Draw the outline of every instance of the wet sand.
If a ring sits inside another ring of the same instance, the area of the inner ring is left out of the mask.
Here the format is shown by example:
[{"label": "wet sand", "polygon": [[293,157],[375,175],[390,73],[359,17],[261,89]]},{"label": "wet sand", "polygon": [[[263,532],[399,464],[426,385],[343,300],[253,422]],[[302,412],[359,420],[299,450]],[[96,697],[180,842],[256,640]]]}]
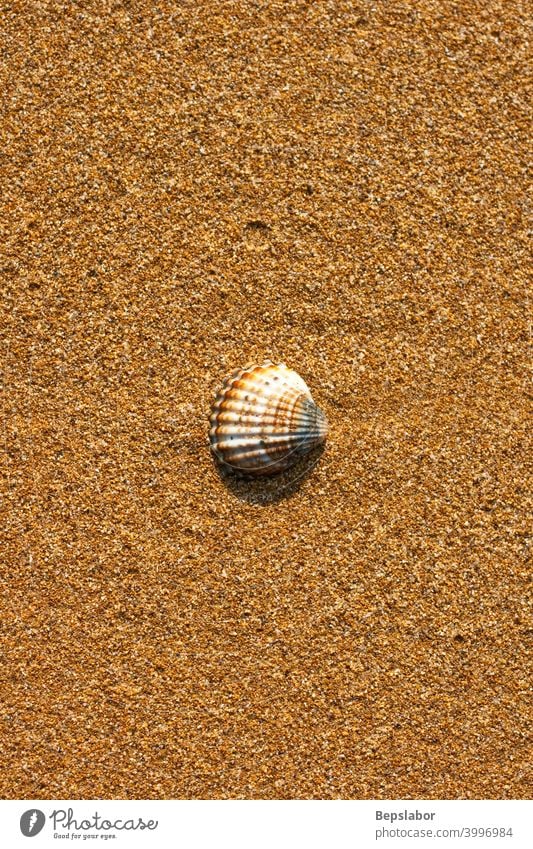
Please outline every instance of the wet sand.
[{"label": "wet sand", "polygon": [[[243,3],[137,2],[9,4],[2,16],[0,202],[1,342],[4,388],[1,601],[0,795],[4,798],[520,798],[532,795],[527,752],[530,614],[527,593],[528,437],[525,394],[528,361],[525,181],[528,111],[525,7],[519,2],[338,2]],[[221,479],[209,454],[206,423],[212,398],[226,372],[269,357],[299,371],[331,422],[327,447],[314,466],[253,483]]]}]

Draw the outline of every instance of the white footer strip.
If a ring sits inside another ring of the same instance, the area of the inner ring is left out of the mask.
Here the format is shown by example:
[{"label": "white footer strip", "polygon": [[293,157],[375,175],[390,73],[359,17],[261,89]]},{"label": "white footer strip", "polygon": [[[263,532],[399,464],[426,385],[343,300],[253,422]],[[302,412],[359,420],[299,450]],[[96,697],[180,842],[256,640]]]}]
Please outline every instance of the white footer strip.
[{"label": "white footer strip", "polygon": [[182,847],[186,849],[355,849],[401,847],[412,849],[450,849],[456,847],[503,849],[533,849],[533,803],[526,801],[478,801],[414,800],[380,801],[360,800],[338,801],[172,800],[164,801],[142,800],[130,801],[112,800],[10,800],[0,802],[0,846],[39,849],[52,846],[111,846],[117,849]]}]

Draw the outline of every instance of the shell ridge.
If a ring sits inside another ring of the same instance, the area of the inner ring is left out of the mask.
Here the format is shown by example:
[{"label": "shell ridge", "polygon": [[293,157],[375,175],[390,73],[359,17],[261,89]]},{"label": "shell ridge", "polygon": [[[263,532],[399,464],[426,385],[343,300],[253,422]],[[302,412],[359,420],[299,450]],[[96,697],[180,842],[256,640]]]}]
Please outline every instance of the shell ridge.
[{"label": "shell ridge", "polygon": [[[230,462],[227,458],[220,458],[225,465],[237,470],[247,472],[254,472],[253,468],[247,468],[235,463]],[[261,464],[262,469],[277,465],[279,462],[279,458],[274,457],[269,460],[271,461]],[[255,451],[251,451],[249,454],[237,455],[233,460],[240,460],[255,456],[259,452]],[[284,455],[284,459],[293,455],[298,452],[301,446],[299,443],[291,451]],[[296,457],[300,457],[299,453]]]}]

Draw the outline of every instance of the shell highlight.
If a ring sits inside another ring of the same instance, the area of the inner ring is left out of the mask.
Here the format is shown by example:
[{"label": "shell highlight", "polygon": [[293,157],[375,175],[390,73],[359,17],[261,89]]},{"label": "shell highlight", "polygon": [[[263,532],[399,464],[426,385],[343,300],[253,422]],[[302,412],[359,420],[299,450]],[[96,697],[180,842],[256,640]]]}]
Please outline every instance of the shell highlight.
[{"label": "shell highlight", "polygon": [[314,402],[306,382],[295,372],[284,365],[266,362],[260,365],[250,365],[234,372],[225,379],[212,407],[209,435],[212,452],[223,467],[249,475],[270,475],[282,471],[325,441],[328,431],[328,424],[325,414]]}]

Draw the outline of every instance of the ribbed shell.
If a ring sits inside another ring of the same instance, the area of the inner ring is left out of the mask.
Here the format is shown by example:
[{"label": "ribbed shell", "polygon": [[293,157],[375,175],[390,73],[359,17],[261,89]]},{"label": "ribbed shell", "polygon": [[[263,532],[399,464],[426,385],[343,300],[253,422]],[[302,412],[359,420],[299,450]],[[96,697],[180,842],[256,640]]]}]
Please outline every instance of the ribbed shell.
[{"label": "ribbed shell", "polygon": [[209,437],[213,453],[224,466],[250,475],[270,475],[285,469],[325,440],[328,430],[327,418],[315,404],[304,380],[294,371],[282,364],[276,365],[266,362],[261,365],[251,365],[237,370],[227,377],[217,395],[211,412]]}]

